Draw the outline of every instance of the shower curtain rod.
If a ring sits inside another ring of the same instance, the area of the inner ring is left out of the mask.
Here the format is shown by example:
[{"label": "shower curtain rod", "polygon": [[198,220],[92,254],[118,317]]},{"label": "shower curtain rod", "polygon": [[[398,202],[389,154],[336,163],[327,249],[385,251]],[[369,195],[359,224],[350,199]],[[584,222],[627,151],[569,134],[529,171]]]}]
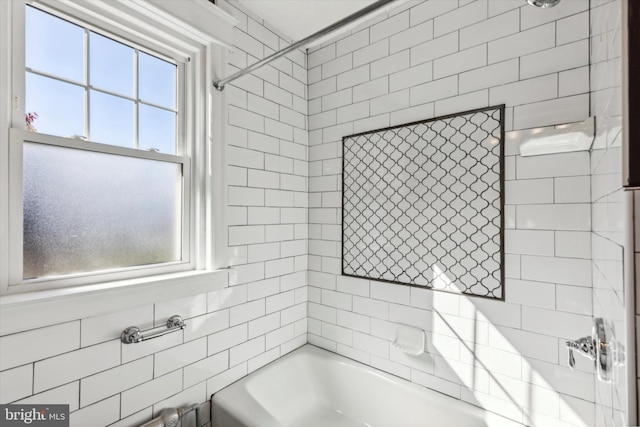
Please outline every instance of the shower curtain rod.
[{"label": "shower curtain rod", "polygon": [[225,78],[214,80],[213,85],[218,91],[222,91],[227,84],[249,73],[300,47],[318,39],[323,36],[341,27],[351,23],[360,18],[396,0],[379,0],[364,8],[363,8],[329,26],[265,58]]}]

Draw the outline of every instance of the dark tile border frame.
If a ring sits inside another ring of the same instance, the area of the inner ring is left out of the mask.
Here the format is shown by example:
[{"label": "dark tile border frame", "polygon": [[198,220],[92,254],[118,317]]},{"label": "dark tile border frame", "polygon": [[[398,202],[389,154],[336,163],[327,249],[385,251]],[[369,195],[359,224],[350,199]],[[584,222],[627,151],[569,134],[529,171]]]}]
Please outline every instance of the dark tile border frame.
[{"label": "dark tile border frame", "polygon": [[[505,139],[505,104],[469,110],[460,112],[383,128],[366,131],[342,137],[341,156],[342,154],[342,170],[341,209],[341,227],[342,231],[341,236],[341,275],[347,277],[351,277],[417,288],[463,295],[470,297],[483,298],[496,301],[505,301],[506,290],[505,283],[505,267],[504,232],[505,181],[504,177],[505,157],[504,153]],[[500,151],[499,155],[500,171],[500,236],[501,290],[501,297],[496,297],[462,292],[458,293],[414,284],[345,274],[343,261],[344,257],[344,174],[345,167],[344,152],[344,142],[346,138],[350,138],[405,127],[453,118],[464,115],[468,115],[481,112],[489,111],[490,110],[500,110]]]}]

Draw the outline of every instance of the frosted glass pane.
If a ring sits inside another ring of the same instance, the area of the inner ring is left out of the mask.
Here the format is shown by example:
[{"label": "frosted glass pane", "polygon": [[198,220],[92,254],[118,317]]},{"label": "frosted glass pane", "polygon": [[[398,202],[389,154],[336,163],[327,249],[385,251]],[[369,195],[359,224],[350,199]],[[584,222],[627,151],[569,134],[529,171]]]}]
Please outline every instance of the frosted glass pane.
[{"label": "frosted glass pane", "polygon": [[76,25],[32,7],[26,7],[26,13],[25,45],[26,66],[36,70],[43,71],[50,74],[81,82],[85,82],[84,75],[84,29]]},{"label": "frosted glass pane", "polygon": [[134,97],[134,71],[135,51],[130,47],[95,33],[90,32],[90,84],[94,87],[121,94],[131,97]]},{"label": "frosted glass pane", "polygon": [[37,113],[38,117],[33,124],[38,132],[64,137],[85,136],[85,104],[84,100],[85,88],[27,72],[26,77],[26,112]]},{"label": "frosted glass pane", "polygon": [[157,104],[168,108],[175,109],[176,105],[176,90],[177,86],[176,75],[176,65],[141,52],[139,54],[139,97],[142,101]]},{"label": "frosted glass pane", "polygon": [[170,154],[175,154],[176,138],[176,114],[172,112],[149,106],[140,103],[139,112],[139,148],[145,150],[152,149],[156,149],[160,152]]},{"label": "frosted glass pane", "polygon": [[107,144],[135,148],[135,139],[134,118],[135,106],[134,102],[126,99],[96,91],[90,91],[90,140],[94,142],[106,143]]},{"label": "frosted glass pane", "polygon": [[31,143],[24,143],[24,251],[23,274],[25,279],[162,263],[181,259],[181,220],[182,178],[181,165],[177,164]]}]

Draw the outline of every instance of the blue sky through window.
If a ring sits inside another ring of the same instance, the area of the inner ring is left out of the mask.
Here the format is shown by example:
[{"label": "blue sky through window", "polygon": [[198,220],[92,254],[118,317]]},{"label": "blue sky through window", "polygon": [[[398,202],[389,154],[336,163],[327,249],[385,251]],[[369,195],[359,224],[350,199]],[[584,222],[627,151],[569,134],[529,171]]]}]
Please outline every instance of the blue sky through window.
[{"label": "blue sky through window", "polygon": [[28,6],[26,10],[26,32],[25,36],[26,50],[26,66],[35,70],[41,71],[68,79],[83,83],[85,75],[84,70],[85,38],[85,32],[83,28]]},{"label": "blue sky through window", "polygon": [[140,83],[139,94],[141,100],[159,105],[168,108],[175,109],[176,105],[176,67],[172,64],[142,52],[140,52],[139,59],[139,79]]},{"label": "blue sky through window", "polygon": [[85,132],[85,125],[84,121],[85,113],[84,89],[79,86],[27,72],[26,77],[26,112],[37,112],[38,117],[34,123],[35,128],[42,133],[71,137],[75,135],[84,136]]},{"label": "blue sky through window", "polygon": [[33,124],[38,132],[67,137],[88,137],[91,141],[135,148],[137,126],[138,148],[145,150],[152,148],[168,154],[176,154],[177,90],[177,69],[176,65],[61,19],[32,7],[26,7],[26,67],[31,70],[26,73],[26,113],[37,113],[38,117]]},{"label": "blue sky through window", "polygon": [[135,148],[135,127],[134,123],[135,105],[133,101],[123,98],[92,90],[90,92],[90,128],[92,141],[131,148]]},{"label": "blue sky through window", "polygon": [[135,60],[135,49],[95,33],[90,32],[90,77],[91,85],[98,88],[131,97],[135,97],[135,74],[134,70]]},{"label": "blue sky through window", "polygon": [[164,153],[175,153],[175,113],[157,108],[141,104],[139,108],[139,147],[144,150],[149,149],[156,149]]}]

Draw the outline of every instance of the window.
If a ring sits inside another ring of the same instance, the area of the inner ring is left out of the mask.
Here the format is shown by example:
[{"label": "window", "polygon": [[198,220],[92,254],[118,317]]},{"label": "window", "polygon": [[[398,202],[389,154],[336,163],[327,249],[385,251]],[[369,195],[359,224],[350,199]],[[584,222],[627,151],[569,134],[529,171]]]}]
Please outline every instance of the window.
[{"label": "window", "polygon": [[151,2],[99,2],[38,0],[36,7],[28,0],[1,6],[13,13],[12,30],[13,109],[8,150],[9,175],[5,183],[0,173],[0,195],[9,194],[7,219],[8,251],[2,251],[0,265],[7,265],[8,274],[0,274],[0,293],[22,292],[130,279],[150,279],[161,275],[207,270],[217,266],[213,259],[211,205],[218,187],[210,180],[213,149],[204,142],[210,139],[207,75],[212,38],[194,31],[186,36],[183,23],[175,24],[172,15]]},{"label": "window", "polygon": [[[188,253],[183,253],[183,172],[188,169],[188,159],[175,155],[183,142],[176,139],[178,76],[177,65],[28,5],[25,23],[25,98],[27,127],[30,131],[64,138],[34,138],[30,135],[22,135],[23,163],[23,281],[108,270],[188,261]],[[167,156],[151,156],[150,153],[167,153]],[[106,144],[123,148],[107,150]]]}]

